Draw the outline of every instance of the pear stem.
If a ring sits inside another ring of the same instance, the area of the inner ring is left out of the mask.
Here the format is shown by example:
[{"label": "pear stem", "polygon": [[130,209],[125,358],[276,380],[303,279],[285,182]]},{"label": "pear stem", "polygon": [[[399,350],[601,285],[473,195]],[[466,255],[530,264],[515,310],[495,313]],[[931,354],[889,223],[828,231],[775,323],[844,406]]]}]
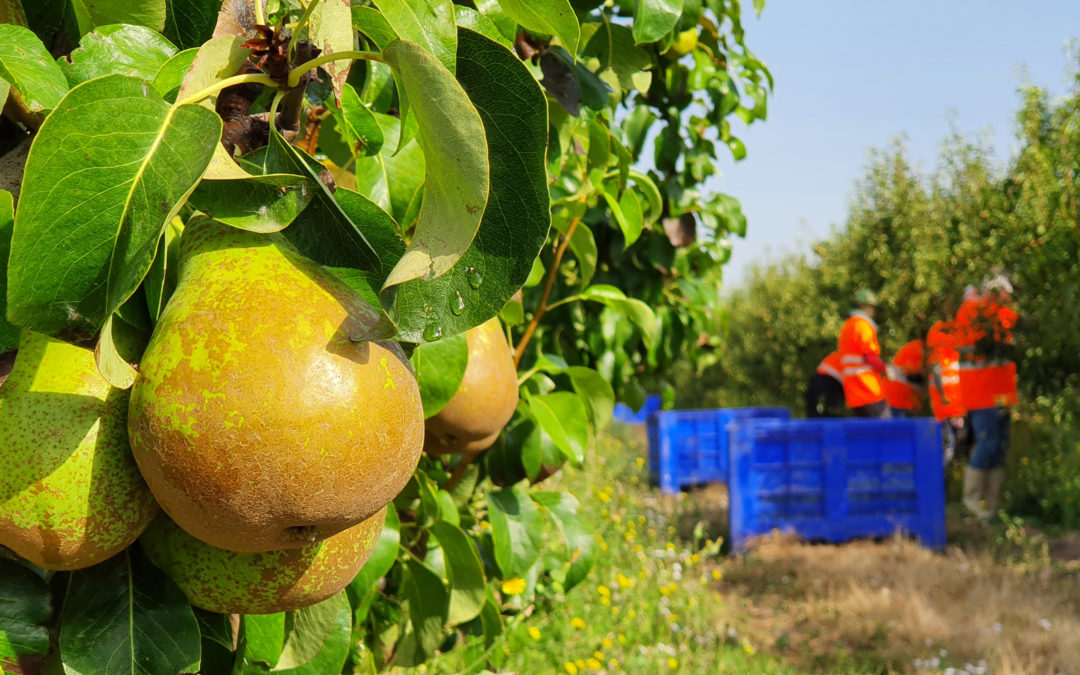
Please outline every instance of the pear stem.
[{"label": "pear stem", "polygon": [[174,107],[196,103],[207,97],[211,96],[226,88],[236,85],[250,83],[262,84],[266,86],[276,87],[279,85],[268,75],[259,73],[255,74],[250,73],[246,74],[233,76],[217,82],[191,95],[177,101],[174,105]]},{"label": "pear stem", "polygon": [[336,60],[370,60],[386,63],[380,53],[360,50],[348,50],[323,55],[299,65],[290,72],[288,80],[288,86],[293,87],[297,86],[302,76],[313,69]]}]

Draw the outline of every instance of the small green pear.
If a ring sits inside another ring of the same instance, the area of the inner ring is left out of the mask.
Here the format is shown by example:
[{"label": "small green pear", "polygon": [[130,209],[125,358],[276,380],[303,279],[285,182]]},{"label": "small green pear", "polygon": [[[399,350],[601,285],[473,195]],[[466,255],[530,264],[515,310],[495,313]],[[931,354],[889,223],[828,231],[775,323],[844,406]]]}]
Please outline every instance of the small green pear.
[{"label": "small green pear", "polygon": [[181,239],[181,260],[177,287],[161,315],[142,358],[129,409],[129,432],[133,453],[154,496],[173,520],[190,534],[211,545],[235,551],[254,552],[303,547],[371,518],[401,491],[415,469],[423,446],[423,412],[416,377],[396,342],[354,341],[367,333],[379,314],[336,276],[302,256],[279,235],[255,234],[203,218],[190,221]]},{"label": "small green pear", "polygon": [[491,446],[512,416],[518,402],[517,372],[509,344],[498,318],[492,319],[467,331],[468,362],[462,381],[454,395],[441,411],[426,421],[425,451],[432,455],[455,454],[475,454]]},{"label": "small green pear", "polygon": [[0,475],[0,543],[38,566],[55,570],[72,570],[90,566],[117,554],[136,540],[159,510],[135,463],[128,445],[126,419],[128,392],[110,386],[98,373],[92,351],[28,331],[23,332],[13,370],[0,387],[0,461],[4,468]]},{"label": "small green pear", "polygon": [[212,611],[227,614],[263,614],[294,610],[317,603],[337,593],[353,580],[377,544],[385,518],[385,507],[370,518],[322,541],[307,544],[303,547],[257,553],[243,553],[217,548],[192,537],[164,514],[160,515],[140,539],[140,545],[149,559],[177,584],[193,605]]}]

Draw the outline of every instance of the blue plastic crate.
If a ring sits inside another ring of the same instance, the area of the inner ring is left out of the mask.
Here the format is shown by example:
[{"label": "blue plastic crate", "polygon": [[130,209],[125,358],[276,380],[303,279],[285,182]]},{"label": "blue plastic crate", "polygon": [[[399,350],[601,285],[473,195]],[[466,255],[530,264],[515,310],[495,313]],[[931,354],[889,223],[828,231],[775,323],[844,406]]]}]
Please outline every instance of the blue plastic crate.
[{"label": "blue plastic crate", "polygon": [[808,540],[839,542],[859,538],[889,536],[898,530],[917,537],[923,545],[933,548],[945,547],[945,504],[941,425],[929,417],[887,420],[846,419],[798,420],[742,420],[731,426],[730,534],[733,550],[741,550],[750,538],[778,529],[792,532]]},{"label": "blue plastic crate", "polygon": [[641,424],[646,423],[649,417],[661,408],[662,400],[660,395],[647,395],[645,401],[640,409],[636,412],[623,402],[616,403],[613,412],[613,419],[618,422],[629,424]]},{"label": "blue plastic crate", "polygon": [[701,410],[675,410],[658,412],[648,419],[650,472],[655,476],[662,491],[666,493],[677,493],[682,487],[709,482],[727,482],[729,471],[729,438],[727,427],[732,421],[755,418],[772,418],[789,419],[791,412],[785,407],[756,407]]}]

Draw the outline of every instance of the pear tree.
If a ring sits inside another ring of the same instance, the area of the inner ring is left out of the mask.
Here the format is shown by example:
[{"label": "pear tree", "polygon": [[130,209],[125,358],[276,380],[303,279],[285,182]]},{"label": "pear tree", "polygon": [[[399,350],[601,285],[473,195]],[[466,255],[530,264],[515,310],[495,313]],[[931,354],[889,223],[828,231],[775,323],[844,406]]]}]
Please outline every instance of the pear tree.
[{"label": "pear tree", "polygon": [[737,200],[706,187],[722,150],[740,160],[747,152],[733,125],[765,120],[772,76],[747,46],[738,0],[481,0],[6,0],[0,3],[0,428],[0,668],[14,673],[364,673],[423,664],[441,651],[464,649],[479,668],[499,669],[502,651],[493,648],[507,624],[550,606],[585,579],[596,558],[597,539],[579,512],[579,497],[558,488],[560,468],[580,463],[608,422],[616,400],[638,403],[646,388],[664,387],[664,366],[687,354],[705,364],[720,332],[715,299],[731,237],[746,231]]}]

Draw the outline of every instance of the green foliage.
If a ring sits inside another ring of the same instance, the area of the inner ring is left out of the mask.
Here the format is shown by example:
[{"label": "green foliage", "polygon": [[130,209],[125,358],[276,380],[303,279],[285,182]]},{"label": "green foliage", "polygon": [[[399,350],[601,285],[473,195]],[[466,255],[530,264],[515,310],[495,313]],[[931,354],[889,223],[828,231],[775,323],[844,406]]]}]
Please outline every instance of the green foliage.
[{"label": "green foliage", "polygon": [[[599,545],[578,497],[541,482],[564,465],[585,462],[617,399],[636,401],[680,355],[698,359],[699,336],[716,335],[716,291],[731,235],[742,236],[746,224],[735,198],[703,191],[719,151],[746,155],[728,120],[763,121],[772,77],[745,45],[739,2],[654,0],[603,4],[592,0],[400,1],[254,0],[53,0],[29,4],[28,27],[0,24],[0,95],[23,104],[4,109],[14,133],[0,148],[34,137],[18,196],[0,195],[1,291],[0,349],[14,348],[20,328],[96,343],[97,368],[117,387],[132,386],[143,345],[174,289],[184,226],[206,217],[260,236],[278,232],[306,256],[330,270],[377,308],[380,321],[365,338],[398,340],[410,348],[428,417],[454,396],[468,361],[463,333],[499,314],[508,322],[520,373],[521,401],[505,433],[479,458],[423,458],[409,485],[393,501],[374,553],[344,592],[305,610],[242,619],[235,630],[226,617],[192,609],[177,588],[134,549],[85,571],[3,575],[8,603],[0,602],[0,659],[46,655],[73,672],[329,673],[417,665],[460,643],[483,645],[481,663],[498,668],[492,648],[510,616],[555,604],[595,566]],[[289,42],[267,28],[285,24]]]}]

